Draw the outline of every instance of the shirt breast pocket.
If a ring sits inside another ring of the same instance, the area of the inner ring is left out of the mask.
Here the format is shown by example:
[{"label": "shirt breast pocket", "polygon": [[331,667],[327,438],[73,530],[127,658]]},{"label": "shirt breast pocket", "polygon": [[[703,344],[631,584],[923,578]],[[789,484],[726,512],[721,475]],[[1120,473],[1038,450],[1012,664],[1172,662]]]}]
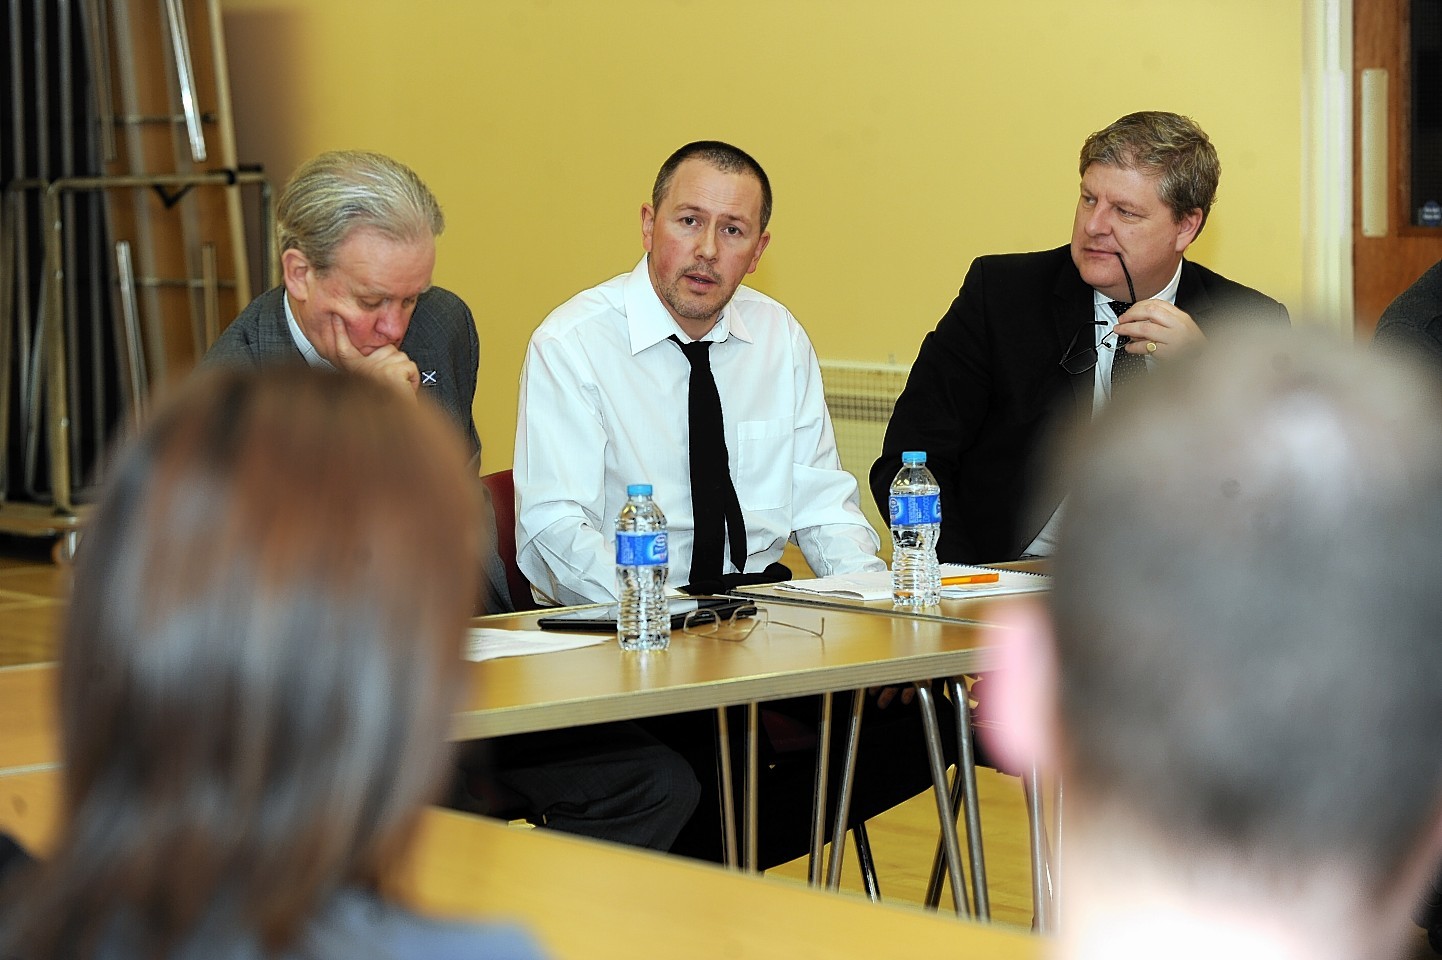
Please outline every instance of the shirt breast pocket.
[{"label": "shirt breast pocket", "polygon": [[737,493],[744,510],[767,510],[790,507],[793,475],[794,418],[772,420],[739,422],[737,429]]}]

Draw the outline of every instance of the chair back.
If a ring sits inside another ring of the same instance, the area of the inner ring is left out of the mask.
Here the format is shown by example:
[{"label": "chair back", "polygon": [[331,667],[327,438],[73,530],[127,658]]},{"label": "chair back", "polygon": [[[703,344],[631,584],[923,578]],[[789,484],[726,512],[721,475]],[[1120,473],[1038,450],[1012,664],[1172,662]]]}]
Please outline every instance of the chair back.
[{"label": "chair back", "polygon": [[482,482],[488,490],[495,519],[496,541],[495,547],[504,567],[508,591],[514,610],[520,612],[539,609],[540,605],[534,600],[529,582],[519,568],[516,559],[516,534],[514,485],[512,471],[508,469],[481,476]]}]

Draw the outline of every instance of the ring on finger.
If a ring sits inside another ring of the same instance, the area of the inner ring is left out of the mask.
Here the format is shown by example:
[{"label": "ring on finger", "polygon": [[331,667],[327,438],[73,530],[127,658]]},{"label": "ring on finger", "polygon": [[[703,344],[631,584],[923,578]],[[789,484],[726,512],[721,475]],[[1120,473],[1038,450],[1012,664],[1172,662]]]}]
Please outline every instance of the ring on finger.
[{"label": "ring on finger", "polygon": [[1148,341],[1146,345],[1146,349],[1149,354],[1156,352],[1157,348],[1156,342],[1152,341]]}]

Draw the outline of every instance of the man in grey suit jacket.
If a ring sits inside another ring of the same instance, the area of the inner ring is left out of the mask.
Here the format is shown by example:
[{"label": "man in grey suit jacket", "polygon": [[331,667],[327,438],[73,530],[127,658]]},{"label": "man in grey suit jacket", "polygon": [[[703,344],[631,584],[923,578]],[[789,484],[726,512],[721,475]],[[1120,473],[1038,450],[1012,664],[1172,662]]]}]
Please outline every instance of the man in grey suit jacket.
[{"label": "man in grey suit jacket", "polygon": [[1133,369],[1141,374],[1190,350],[1225,326],[1240,323],[1287,324],[1287,312],[1279,302],[1182,258],[1203,227],[1216,194],[1221,165],[1207,136],[1190,118],[1158,111],[1125,116],[1087,139],[1080,156],[1081,185],[1071,244],[1047,251],[976,258],[951,309],[925,339],[889,423],[881,455],[870,470],[871,489],[884,516],[903,450],[924,450],[941,489],[942,527],[937,556],[944,561],[977,563],[1050,552],[1063,491],[1036,491],[1046,436],[1052,427],[1089,418],[1112,397],[1113,373]]},{"label": "man in grey suit jacket", "polygon": [[[380,379],[411,400],[422,394],[445,409],[466,437],[475,462],[479,463],[480,443],[471,412],[479,363],[479,343],[474,319],[463,301],[448,291],[431,286],[436,238],[444,228],[444,219],[434,195],[410,169],[380,154],[332,151],[303,164],[287,185],[277,206],[283,284],[257,297],[226,329],[205,356],[203,363],[252,366],[298,361]],[[493,551],[486,565],[485,608],[493,613],[512,609],[503,566]],[[494,529],[486,532],[494,544]]]},{"label": "man in grey suit jacket", "polygon": [[[466,436],[477,461],[481,449],[471,413],[480,355],[476,327],[470,311],[456,295],[431,285],[436,238],[445,224],[436,198],[412,170],[386,156],[360,152],[333,152],[308,161],[289,181],[276,206],[284,285],[261,295],[229,326],[205,357],[205,364],[258,365],[295,362],[377,378],[411,401],[422,395],[442,405]],[[697,804],[699,786],[684,759],[635,725],[616,723],[514,736],[466,748],[460,761],[465,783],[479,796],[505,798],[499,804],[478,800],[458,785],[455,806],[518,815],[558,830],[663,850],[669,848]],[[487,552],[485,608],[491,612],[512,610],[503,563],[493,548]],[[488,509],[486,538],[495,545],[494,516]],[[486,762],[484,747],[495,748],[494,764]]]}]

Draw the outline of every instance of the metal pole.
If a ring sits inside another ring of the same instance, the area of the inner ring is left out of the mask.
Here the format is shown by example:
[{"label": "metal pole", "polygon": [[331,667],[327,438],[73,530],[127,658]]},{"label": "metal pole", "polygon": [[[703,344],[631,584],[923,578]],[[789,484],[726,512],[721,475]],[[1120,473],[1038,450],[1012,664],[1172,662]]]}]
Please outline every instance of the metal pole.
[{"label": "metal pole", "polygon": [[808,883],[817,887],[822,881],[821,870],[823,849],[825,841],[825,826],[829,772],[829,746],[832,726],[833,694],[829,691],[822,693],[819,711],[818,738],[811,833],[811,846],[808,862]]},{"label": "metal pole", "polygon": [[865,691],[853,691],[853,705],[848,724],[846,747],[833,827],[832,844],[827,873],[827,887],[832,890],[839,890],[841,869],[844,855],[846,826],[848,822],[856,769],[860,731],[865,700]]},{"label": "metal pole", "polygon": [[925,682],[917,682],[915,687],[924,723],[935,800],[943,838],[946,846],[946,858],[955,911],[959,915],[969,915],[970,911],[961,862],[961,857],[955,822],[951,815],[944,757],[941,747],[940,731],[931,691]]}]

